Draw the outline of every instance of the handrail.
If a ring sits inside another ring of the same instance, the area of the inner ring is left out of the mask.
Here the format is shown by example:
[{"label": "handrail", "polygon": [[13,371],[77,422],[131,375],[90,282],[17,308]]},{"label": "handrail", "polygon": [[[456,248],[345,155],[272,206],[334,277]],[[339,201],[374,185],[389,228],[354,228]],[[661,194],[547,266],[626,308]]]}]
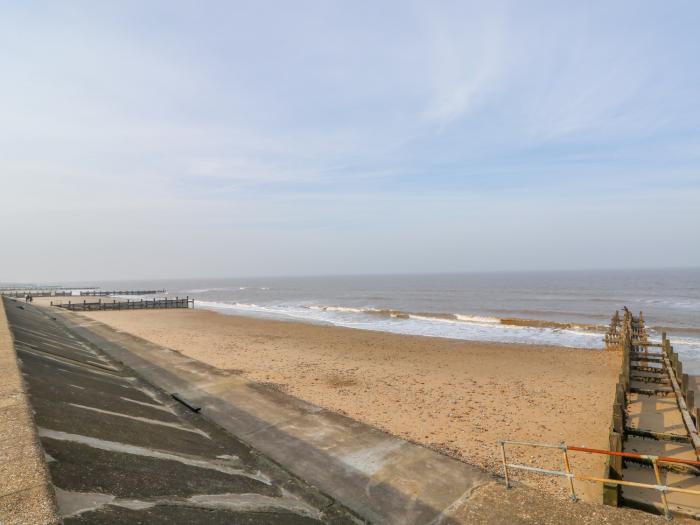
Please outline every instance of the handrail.
[{"label": "handrail", "polygon": [[594,449],[585,447],[567,446],[568,450],[591,453],[602,454],[611,456],[626,457],[634,459],[649,459],[653,457],[656,457],[658,462],[684,464],[696,466],[700,466],[700,461],[669,457],[665,456],[655,456],[623,452],[617,452],[598,449]]},{"label": "handrail", "polygon": [[[695,461],[669,457],[610,451],[585,447],[568,446],[564,443],[556,444],[523,441],[505,440],[499,440],[502,458],[506,488],[511,488],[508,468],[564,477],[568,478],[572,501],[577,501],[573,480],[600,482],[606,484],[612,484],[656,490],[660,492],[666,519],[672,519],[666,495],[667,492],[675,492],[700,496],[700,490],[686,489],[662,484],[660,476],[659,463],[673,463],[700,466],[700,461]],[[656,484],[645,483],[582,475],[573,473],[569,462],[568,451],[588,453],[631,458],[650,461],[653,467],[656,480]],[[508,463],[506,455],[506,445],[525,446],[559,449],[563,451],[565,470],[561,471],[547,469],[526,465]]]}]

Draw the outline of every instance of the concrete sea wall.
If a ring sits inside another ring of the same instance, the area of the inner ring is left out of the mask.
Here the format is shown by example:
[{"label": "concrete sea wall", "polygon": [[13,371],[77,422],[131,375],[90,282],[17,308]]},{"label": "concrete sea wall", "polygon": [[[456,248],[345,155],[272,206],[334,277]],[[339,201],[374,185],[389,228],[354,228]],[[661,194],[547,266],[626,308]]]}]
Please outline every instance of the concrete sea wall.
[{"label": "concrete sea wall", "polygon": [[51,524],[59,522],[54,496],[43,452],[39,442],[22,375],[19,369],[12,336],[8,326],[5,308],[14,308],[20,304],[0,298],[0,525],[37,524]]}]

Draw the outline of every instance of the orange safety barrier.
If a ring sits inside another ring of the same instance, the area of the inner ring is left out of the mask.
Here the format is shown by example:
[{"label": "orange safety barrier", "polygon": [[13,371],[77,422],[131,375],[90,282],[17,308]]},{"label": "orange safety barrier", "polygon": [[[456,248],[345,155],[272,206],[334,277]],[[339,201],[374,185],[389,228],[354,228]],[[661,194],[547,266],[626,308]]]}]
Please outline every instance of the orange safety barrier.
[{"label": "orange safety barrier", "polygon": [[[610,451],[599,449],[594,449],[585,447],[567,446],[568,450],[582,452],[602,454],[611,456],[626,457],[633,459],[647,459],[653,456],[631,453]],[[664,456],[656,456],[658,462],[686,464],[700,467],[700,461],[683,459]]]},{"label": "orange safety barrier", "polygon": [[[675,492],[696,495],[700,496],[700,491],[662,485],[660,476],[659,463],[674,463],[700,467],[700,461],[688,460],[662,456],[647,455],[624,452],[615,452],[584,447],[568,446],[564,443],[558,444],[551,444],[535,442],[499,440],[501,449],[506,487],[510,489],[509,468],[522,470],[544,474],[560,476],[568,478],[572,501],[577,501],[573,480],[589,481],[651,489],[660,491],[666,518],[671,520],[671,514],[666,496],[666,492]],[[570,465],[568,451],[608,455],[609,456],[627,457],[633,459],[650,461],[653,467],[657,484],[655,485],[645,483],[574,474]],[[526,465],[512,464],[507,462],[505,445],[511,445],[558,449],[563,450],[564,470],[560,471]]]}]

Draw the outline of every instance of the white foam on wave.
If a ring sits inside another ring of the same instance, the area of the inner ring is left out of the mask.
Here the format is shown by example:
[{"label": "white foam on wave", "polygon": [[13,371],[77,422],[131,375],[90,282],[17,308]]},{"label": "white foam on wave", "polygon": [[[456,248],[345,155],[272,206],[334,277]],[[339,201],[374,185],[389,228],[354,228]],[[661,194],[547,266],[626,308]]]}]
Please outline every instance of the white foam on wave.
[{"label": "white foam on wave", "polygon": [[696,339],[677,337],[672,338],[673,345],[681,345],[685,346],[696,347],[700,350],[700,340]]},{"label": "white foam on wave", "polygon": [[383,314],[396,319],[411,319],[445,323],[459,323],[464,322],[471,323],[500,324],[500,319],[494,317],[476,316],[472,316],[464,314],[448,314],[444,315],[436,314],[418,314],[371,307],[365,307],[327,306],[311,305],[305,307],[311,310],[327,312],[353,313],[362,314]]},{"label": "white foam on wave", "polygon": [[477,316],[473,316],[462,314],[456,314],[455,316],[459,321],[470,322],[484,323],[495,324],[500,324],[500,319],[493,317]]},{"label": "white foam on wave", "polygon": [[214,309],[256,310],[265,311],[269,310],[269,308],[250,303],[228,303],[212,301],[195,300],[195,306],[200,307]]},{"label": "white foam on wave", "polygon": [[[195,307],[209,309],[223,313],[245,315],[282,320],[290,320],[401,334],[478,341],[560,346],[574,348],[603,349],[603,333],[589,330],[577,330],[573,328],[563,328],[501,324],[498,318],[462,314],[454,315],[455,319],[425,315],[407,314],[368,307],[364,308],[335,306],[299,305],[276,304],[262,305],[252,303],[203,301],[195,300]],[[673,338],[672,343],[687,363],[688,373],[700,373],[700,339]],[[375,315],[378,313],[388,313],[388,315]]]},{"label": "white foam on wave", "polygon": [[555,328],[502,325],[494,318],[462,315],[461,320],[415,315],[389,316],[377,316],[372,313],[373,309],[345,307],[325,307],[301,305],[264,305],[234,302],[229,303],[195,300],[195,306],[225,313],[259,316],[287,320],[292,319],[315,323],[321,323],[352,328],[380,331],[408,335],[414,335],[468,340],[552,345],[576,348],[602,348],[602,333],[569,329],[564,330]]},{"label": "white foam on wave", "polygon": [[497,318],[491,317],[475,316],[471,316],[463,314],[449,314],[454,316],[454,319],[446,316],[413,314],[414,313],[404,314],[400,314],[396,313],[391,315],[398,318],[407,317],[410,319],[421,320],[431,322],[435,322],[455,324],[463,324],[461,323],[473,324],[500,325],[501,321]]},{"label": "white foam on wave", "polygon": [[380,310],[369,308],[356,308],[352,307],[332,306],[323,306],[311,305],[306,307],[311,310],[331,312],[361,313],[366,313],[377,312]]},{"label": "white foam on wave", "polygon": [[204,293],[218,291],[233,291],[239,288],[225,287],[211,287],[209,288],[191,289],[185,290],[181,293]]},{"label": "white foam on wave", "polygon": [[269,291],[271,287],[263,286],[259,287],[255,286],[236,286],[234,287],[222,287],[202,288],[198,288],[183,290],[182,293],[187,293],[200,294],[209,292],[224,291],[239,291],[254,290]]},{"label": "white foam on wave", "polygon": [[652,299],[640,299],[638,302],[642,304],[675,308],[695,310],[700,310],[700,301],[682,298],[654,298]]},{"label": "white foam on wave", "polygon": [[250,314],[272,318],[290,318],[313,321],[314,319],[310,318],[304,314],[302,309],[292,309],[284,307],[263,306],[252,303],[243,303],[237,302],[233,303],[229,303],[210,301],[195,300],[193,305],[197,308],[203,308],[226,313],[239,313],[243,315]]}]

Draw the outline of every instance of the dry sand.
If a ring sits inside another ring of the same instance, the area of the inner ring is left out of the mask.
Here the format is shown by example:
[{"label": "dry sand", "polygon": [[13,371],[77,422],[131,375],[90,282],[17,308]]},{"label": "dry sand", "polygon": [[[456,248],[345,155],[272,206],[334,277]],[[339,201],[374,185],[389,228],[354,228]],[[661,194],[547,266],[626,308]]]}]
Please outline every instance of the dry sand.
[{"label": "dry sand", "polygon": [[[619,355],[602,351],[527,345],[472,342],[412,336],[218,314],[202,310],[161,310],[124,312],[92,312],[85,315],[220,368],[237,371],[253,381],[269,383],[293,395],[495,472],[501,474],[499,439],[518,439],[606,448],[615,384],[619,370]],[[513,452],[512,459],[561,470],[561,452],[528,448]],[[603,474],[603,457],[582,454],[573,456],[573,467],[578,473]],[[564,493],[563,478],[520,475],[516,477],[553,493]],[[601,487],[580,485],[584,499],[599,499]]]}]

